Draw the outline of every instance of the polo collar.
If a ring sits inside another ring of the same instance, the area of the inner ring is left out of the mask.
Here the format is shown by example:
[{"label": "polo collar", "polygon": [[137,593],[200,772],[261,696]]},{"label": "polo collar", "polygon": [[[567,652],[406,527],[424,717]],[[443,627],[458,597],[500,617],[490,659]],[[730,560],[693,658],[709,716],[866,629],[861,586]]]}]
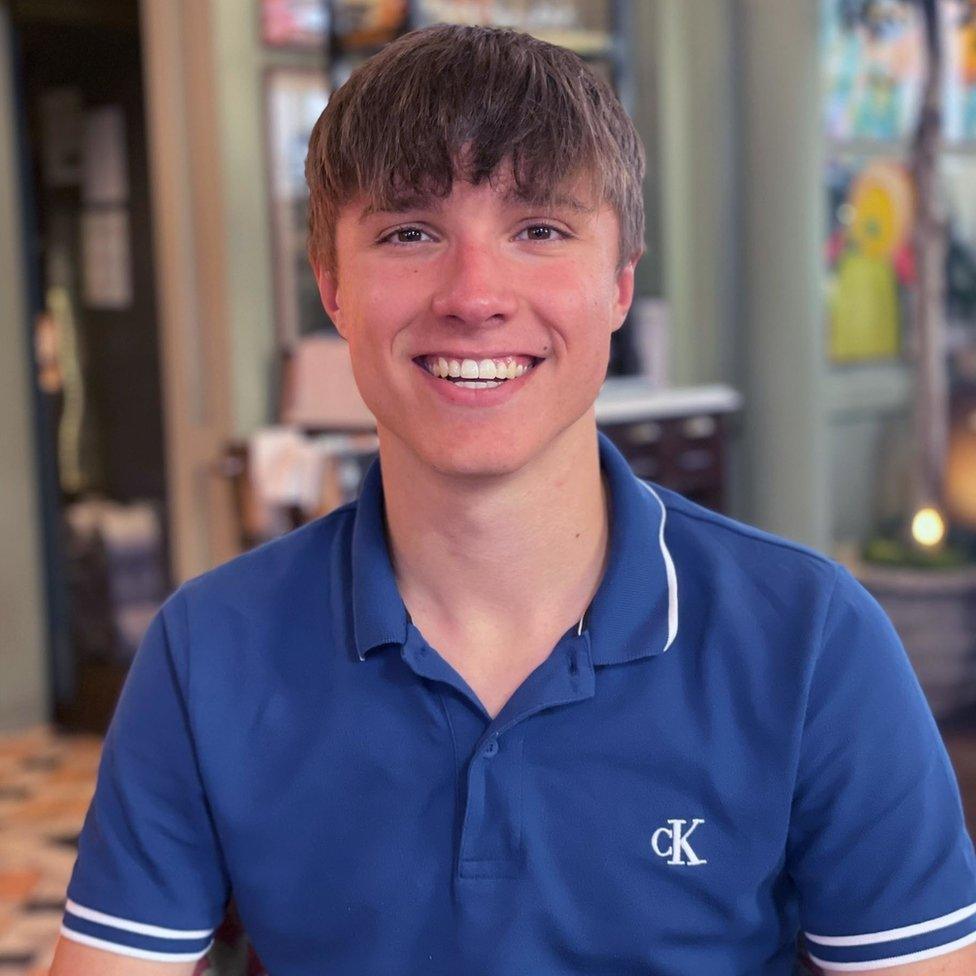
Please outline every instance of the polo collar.
[{"label": "polo collar", "polygon": [[611,501],[611,518],[609,552],[603,578],[585,616],[584,624],[590,635],[593,664],[619,664],[667,652],[676,637],[678,628],[678,588],[674,565],[665,537],[667,511],[656,485],[638,478],[623,455],[602,431],[598,431],[600,463],[607,480]]},{"label": "polo collar", "polygon": [[[655,486],[636,477],[622,454],[602,431],[597,432],[601,467],[607,480],[611,501],[610,546],[604,577],[582,621],[590,639],[593,664],[623,663],[665,652],[673,642],[678,628],[677,581],[673,562],[665,540],[666,509]],[[361,661],[375,648],[387,644],[403,645],[407,640],[408,614],[397,587],[386,538],[380,457],[374,458],[364,475],[357,504],[351,543],[352,603],[355,644]]]}]

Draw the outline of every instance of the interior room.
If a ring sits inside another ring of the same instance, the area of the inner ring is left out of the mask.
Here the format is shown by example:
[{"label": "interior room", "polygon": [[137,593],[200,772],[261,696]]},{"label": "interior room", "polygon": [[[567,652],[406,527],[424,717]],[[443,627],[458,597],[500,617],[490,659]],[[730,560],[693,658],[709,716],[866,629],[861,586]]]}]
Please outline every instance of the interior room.
[{"label": "interior room", "polygon": [[[638,478],[718,515],[813,550],[844,567],[884,611],[905,652],[949,757],[970,838],[976,830],[976,2],[966,0],[89,0],[0,0],[0,446],[0,952],[0,975],[47,976],[64,921],[68,888],[112,722],[135,657],[165,602],[187,582],[355,504],[381,448],[376,418],[359,387],[348,343],[326,309],[308,255],[309,192],[304,168],[313,126],[334,95],[365,62],[408,33],[437,24],[507,26],[574,52],[614,91],[646,151],[644,246],[626,316],[610,338],[607,370],[594,406],[596,425]],[[268,970],[232,900],[194,976],[267,976]],[[820,973],[799,936],[794,974]],[[674,559],[675,586],[692,588],[695,569]]]}]

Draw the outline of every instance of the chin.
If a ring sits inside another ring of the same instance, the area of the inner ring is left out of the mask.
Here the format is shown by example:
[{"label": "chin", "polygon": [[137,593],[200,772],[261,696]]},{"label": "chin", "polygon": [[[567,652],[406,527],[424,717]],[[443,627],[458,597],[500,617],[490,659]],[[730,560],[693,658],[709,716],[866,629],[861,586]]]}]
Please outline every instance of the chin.
[{"label": "chin", "polygon": [[510,443],[503,448],[485,449],[483,445],[476,442],[470,442],[465,445],[455,445],[438,449],[437,445],[425,444],[416,451],[433,469],[445,476],[476,479],[506,476],[519,470],[529,458],[529,452],[524,448],[516,449]]}]

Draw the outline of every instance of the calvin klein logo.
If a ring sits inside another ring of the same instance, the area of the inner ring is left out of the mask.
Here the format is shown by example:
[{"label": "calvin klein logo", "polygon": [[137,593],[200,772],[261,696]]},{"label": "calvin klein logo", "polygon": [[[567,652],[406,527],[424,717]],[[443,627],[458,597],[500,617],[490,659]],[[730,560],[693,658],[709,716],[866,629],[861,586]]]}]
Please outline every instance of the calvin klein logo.
[{"label": "calvin klein logo", "polygon": [[[651,846],[657,856],[669,858],[667,863],[671,865],[681,865],[696,866],[706,864],[707,860],[699,858],[689,842],[690,835],[705,821],[697,818],[692,820],[692,825],[686,832],[684,828],[688,821],[684,819],[668,819],[669,827],[661,827],[655,830],[651,839]],[[664,836],[669,838],[668,845],[664,847]]]}]

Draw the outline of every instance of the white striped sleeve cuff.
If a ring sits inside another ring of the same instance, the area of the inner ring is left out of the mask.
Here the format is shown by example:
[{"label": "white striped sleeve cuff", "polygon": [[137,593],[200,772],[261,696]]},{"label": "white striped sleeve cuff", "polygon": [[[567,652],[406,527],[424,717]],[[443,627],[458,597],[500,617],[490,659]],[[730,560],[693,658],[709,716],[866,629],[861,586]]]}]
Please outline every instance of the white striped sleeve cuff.
[{"label": "white striped sleeve cuff", "polygon": [[946,954],[976,942],[976,902],[948,914],[921,922],[884,931],[857,935],[829,936],[804,932],[807,953],[813,962],[832,971],[866,971],[916,962]]},{"label": "white striped sleeve cuff", "polygon": [[110,915],[81,905],[67,899],[60,932],[64,937],[80,943],[131,957],[159,961],[177,962],[194,961],[203,957],[213,944],[214,929],[186,930],[167,928]]}]

